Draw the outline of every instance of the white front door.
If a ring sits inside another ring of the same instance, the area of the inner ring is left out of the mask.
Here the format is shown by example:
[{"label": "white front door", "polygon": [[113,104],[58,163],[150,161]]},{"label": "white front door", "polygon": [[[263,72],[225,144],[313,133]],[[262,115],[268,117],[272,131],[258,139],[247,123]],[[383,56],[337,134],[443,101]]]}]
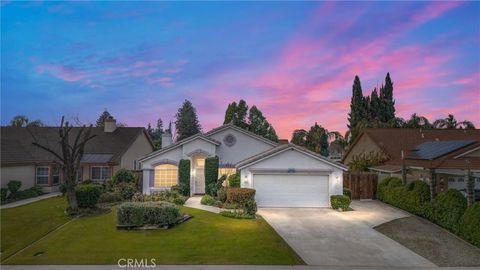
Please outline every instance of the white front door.
[{"label": "white front door", "polygon": [[253,188],[256,189],[256,194],[255,198],[258,206],[263,207],[329,207],[328,176],[316,175],[281,174],[257,174],[253,176]]},{"label": "white front door", "polygon": [[203,167],[201,168],[196,168],[195,171],[195,178],[194,176],[195,182],[195,193],[200,194],[204,194],[205,192],[205,180],[204,173],[204,169]]}]

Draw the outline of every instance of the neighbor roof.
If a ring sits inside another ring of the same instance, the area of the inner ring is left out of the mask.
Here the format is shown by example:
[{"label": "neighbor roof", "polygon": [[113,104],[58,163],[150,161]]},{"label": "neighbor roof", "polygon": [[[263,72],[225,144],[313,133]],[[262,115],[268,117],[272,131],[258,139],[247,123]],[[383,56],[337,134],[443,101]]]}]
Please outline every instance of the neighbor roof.
[{"label": "neighbor roof", "polygon": [[412,154],[406,158],[413,159],[432,160],[444,155],[452,152],[459,149],[476,142],[473,140],[450,140],[448,141],[438,141],[426,142],[418,145],[412,150]]},{"label": "neighbor roof", "polygon": [[[58,161],[53,155],[44,150],[37,147],[32,144],[35,140],[39,143],[60,151],[58,127],[1,127],[1,165],[24,165],[46,162]],[[103,127],[93,127],[91,133],[96,136],[86,144],[84,157],[81,162],[96,163],[103,163],[107,162],[114,163],[118,163],[123,155],[140,134],[145,134],[150,143],[150,139],[144,128],[140,127],[118,127],[115,131],[110,133],[104,132]],[[79,131],[81,127],[73,127],[71,131],[72,142]]]}]

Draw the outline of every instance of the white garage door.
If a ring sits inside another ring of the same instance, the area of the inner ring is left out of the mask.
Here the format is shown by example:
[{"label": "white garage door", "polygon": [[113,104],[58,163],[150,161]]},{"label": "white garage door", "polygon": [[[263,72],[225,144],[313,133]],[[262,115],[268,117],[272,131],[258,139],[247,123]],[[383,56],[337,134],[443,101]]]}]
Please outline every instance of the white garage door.
[{"label": "white garage door", "polygon": [[253,185],[256,190],[256,197],[257,205],[261,207],[329,207],[328,176],[310,175],[296,175],[292,174],[278,175],[258,174],[253,176]]}]

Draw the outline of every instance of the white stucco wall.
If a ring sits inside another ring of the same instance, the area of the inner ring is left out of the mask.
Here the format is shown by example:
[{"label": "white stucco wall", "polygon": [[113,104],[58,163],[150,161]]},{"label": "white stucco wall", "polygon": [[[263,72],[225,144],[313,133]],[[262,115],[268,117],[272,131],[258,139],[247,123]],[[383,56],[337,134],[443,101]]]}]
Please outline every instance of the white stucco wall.
[{"label": "white stucco wall", "polygon": [[151,165],[154,164],[160,161],[165,159],[172,160],[178,162],[183,156],[182,152],[182,148],[181,146],[172,149],[158,156],[154,157],[153,157],[142,162],[142,169],[152,169],[155,167]]},{"label": "white stucco wall", "polygon": [[30,165],[28,166],[15,166],[1,167],[0,172],[1,177],[0,178],[1,186],[2,188],[6,187],[7,183],[12,180],[22,181],[22,185],[21,190],[25,189],[35,186],[35,166]]},{"label": "white stucco wall", "polygon": [[183,158],[188,160],[189,156],[188,155],[193,152],[197,150],[201,150],[206,152],[208,153],[212,156],[214,156],[216,151],[216,145],[203,139],[198,138],[196,139],[184,144],[182,148]]},{"label": "white stucco wall", "polygon": [[319,170],[332,171],[328,173],[329,179],[329,191],[330,195],[343,194],[343,171],[340,169],[325,162],[312,157],[293,149],[288,150],[283,152],[245,168],[241,169],[241,187],[253,188],[253,175],[251,171],[257,169],[269,169],[276,170],[282,169],[289,170],[287,169],[302,170]]},{"label": "white stucco wall", "polygon": [[147,138],[143,133],[136,138],[136,139],[129,148],[123,155],[121,158],[120,167],[126,169],[131,170],[138,169],[138,161],[137,164],[137,168],[134,168],[135,160],[137,160],[153,151],[153,148]]},{"label": "white stucco wall", "polygon": [[[221,131],[210,136],[208,136],[222,143],[221,145],[217,147],[217,151],[216,153],[220,160],[220,164],[235,164],[240,161],[265,151],[274,147],[274,146],[240,132],[232,128],[228,128],[228,129]],[[229,147],[224,144],[223,140],[228,134],[232,134],[236,138],[236,142],[233,146]]]}]

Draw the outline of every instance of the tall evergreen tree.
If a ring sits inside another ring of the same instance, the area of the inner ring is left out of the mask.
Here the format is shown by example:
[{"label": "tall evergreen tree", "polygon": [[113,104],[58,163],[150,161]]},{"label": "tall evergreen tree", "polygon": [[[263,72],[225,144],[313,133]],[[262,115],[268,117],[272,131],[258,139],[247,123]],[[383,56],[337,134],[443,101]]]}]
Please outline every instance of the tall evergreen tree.
[{"label": "tall evergreen tree", "polygon": [[223,124],[225,125],[231,123],[233,123],[234,117],[235,119],[236,109],[237,105],[236,102],[233,102],[228,105],[225,113],[224,122]]},{"label": "tall evergreen tree", "polygon": [[372,92],[370,99],[370,103],[369,110],[370,117],[369,118],[373,120],[380,120],[380,116],[381,104],[378,94],[377,89],[376,87]]},{"label": "tall evergreen tree", "polygon": [[256,134],[271,140],[274,141],[278,141],[278,137],[273,127],[266,119],[263,115],[263,114],[255,105],[250,108],[248,116],[248,123],[247,130],[248,130]]},{"label": "tall evergreen tree", "polygon": [[387,73],[385,80],[385,85],[382,85],[379,97],[381,105],[380,108],[381,108],[380,112],[379,119],[381,122],[386,123],[395,118],[395,102],[393,98],[393,83],[390,77],[390,73]]},{"label": "tall evergreen tree", "polygon": [[104,124],[105,120],[111,116],[113,116],[105,109],[102,113],[98,118],[96,121],[96,127],[104,127]]},{"label": "tall evergreen tree", "polygon": [[316,123],[310,128],[310,129],[307,134],[306,139],[306,147],[312,151],[320,154],[324,156],[328,156],[329,152],[328,149],[329,145],[328,140],[329,134],[328,136],[328,131]]},{"label": "tall evergreen tree", "polygon": [[247,105],[245,100],[241,99],[238,103],[234,102],[233,102],[229,104],[225,113],[224,124],[227,124],[232,123],[235,125],[245,129],[248,127],[247,119],[248,109],[248,105]]},{"label": "tall evergreen tree", "polygon": [[147,127],[147,131],[151,138],[154,146],[154,149],[157,150],[161,148],[162,140],[163,126],[163,122],[161,118],[160,117],[157,121],[157,123],[156,128],[152,128],[150,122]]},{"label": "tall evergreen tree", "polygon": [[369,118],[368,116],[367,105],[366,99],[364,97],[362,91],[361,83],[359,77],[355,76],[354,82],[352,88],[352,95],[350,107],[351,111],[348,115],[349,124],[347,125],[350,131],[351,137],[352,142],[359,133],[358,124],[363,121]]},{"label": "tall evergreen tree", "polygon": [[187,100],[185,100],[182,106],[177,111],[175,124],[177,137],[177,141],[179,141],[201,132],[201,128],[196,111],[191,102]]}]

